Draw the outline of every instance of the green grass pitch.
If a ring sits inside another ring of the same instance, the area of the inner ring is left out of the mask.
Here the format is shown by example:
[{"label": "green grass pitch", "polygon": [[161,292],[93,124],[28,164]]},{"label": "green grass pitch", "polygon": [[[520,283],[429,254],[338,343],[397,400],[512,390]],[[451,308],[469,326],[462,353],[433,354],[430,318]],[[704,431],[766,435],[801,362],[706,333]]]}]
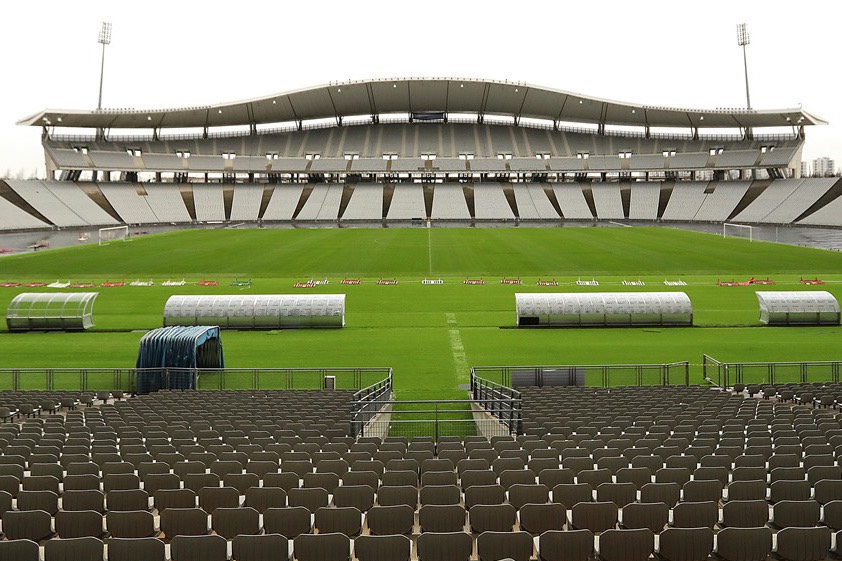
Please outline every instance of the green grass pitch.
[{"label": "green grass pitch", "polygon": [[[755,290],[825,289],[842,298],[842,253],[759,242],[665,228],[637,227],[633,228],[314,229],[186,230],[97,246],[91,245],[0,258],[0,282],[71,280],[75,282],[154,280],[156,286],[83,289],[101,292],[95,308],[96,331],[73,334],[0,332],[0,367],[132,367],[142,331],[160,326],[164,303],[171,294],[268,293],[347,293],[346,328],[339,330],[232,331],[223,333],[227,367],[392,366],[398,396],[405,399],[461,398],[457,385],[467,383],[470,366],[486,365],[699,362],[703,352],[727,361],[836,360],[841,328],[760,328]],[[694,304],[695,328],[515,329],[514,292],[579,291],[686,291]],[[774,279],[775,287],[717,287],[716,280],[745,280],[750,277]],[[328,278],[331,284],[305,290],[292,288],[295,281]],[[0,288],[0,310],[17,294],[32,288]],[[818,287],[801,286],[799,278],[822,278],[829,283]],[[162,287],[160,281],[185,278],[186,287]],[[229,285],[236,278],[251,278],[251,289]],[[577,287],[575,280],[598,279],[600,287]],[[500,285],[502,276],[522,278],[523,285]],[[557,279],[559,287],[536,287],[537,279]],[[377,286],[378,278],[399,278],[397,286]],[[463,285],[465,277],[485,279],[485,286]],[[220,281],[217,287],[195,286],[200,278]],[[665,287],[663,280],[685,280],[687,287]],[[423,278],[444,279],[444,285],[421,285]],[[340,285],[342,278],[361,278],[361,285]],[[622,280],[643,280],[647,286],[622,286]],[[700,368],[692,367],[691,381],[700,382]]]}]

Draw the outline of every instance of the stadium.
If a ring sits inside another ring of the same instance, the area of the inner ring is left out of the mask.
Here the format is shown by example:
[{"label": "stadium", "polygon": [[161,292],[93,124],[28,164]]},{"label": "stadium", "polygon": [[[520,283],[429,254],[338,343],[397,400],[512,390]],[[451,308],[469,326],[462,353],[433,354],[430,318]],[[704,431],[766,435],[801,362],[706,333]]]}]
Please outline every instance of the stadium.
[{"label": "stadium", "polygon": [[837,344],[842,253],[830,251],[842,221],[840,178],[802,178],[799,164],[809,128],[828,123],[803,109],[692,109],[631,104],[516,82],[469,79],[407,78],[341,82],[238,102],[176,109],[43,110],[18,122],[40,129],[48,179],[0,181],[0,307],[8,311],[0,340],[0,505],[3,535],[0,558],[128,560],[477,560],[636,559],[821,560],[833,557],[842,523],[842,434]]}]

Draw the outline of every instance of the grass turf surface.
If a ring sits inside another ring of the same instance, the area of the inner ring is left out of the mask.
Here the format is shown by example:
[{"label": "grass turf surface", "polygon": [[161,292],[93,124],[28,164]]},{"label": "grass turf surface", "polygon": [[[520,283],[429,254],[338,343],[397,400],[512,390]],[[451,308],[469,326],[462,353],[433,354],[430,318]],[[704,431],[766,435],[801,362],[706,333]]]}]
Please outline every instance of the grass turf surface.
[{"label": "grass turf surface", "polygon": [[[842,298],[842,254],[671,229],[643,227],[638,228],[338,229],[188,230],[133,239],[125,243],[54,250],[0,258],[0,281],[87,281],[155,279],[155,287],[94,288],[101,293],[95,308],[97,331],[75,334],[51,333],[0,334],[0,367],[131,367],[135,360],[140,331],[160,326],[164,303],[171,294],[347,293],[346,329],[223,333],[227,367],[392,366],[399,398],[460,398],[459,384],[467,383],[470,366],[483,365],[699,362],[704,352],[726,361],[831,360],[838,358],[835,348],[841,328],[759,328],[755,290],[798,290],[825,289]],[[686,291],[694,304],[696,328],[515,329],[514,292],[635,291]],[[717,287],[716,280],[746,279],[751,276],[776,280],[776,286]],[[329,278],[331,285],[304,290],[292,288],[293,283],[311,278]],[[0,288],[0,308],[4,309],[13,296],[30,288]],[[800,278],[822,278],[830,284],[811,288],[798,283]],[[188,279],[185,287],[162,287],[161,280]],[[234,278],[252,278],[252,288],[229,286]],[[600,287],[577,287],[576,279],[598,279]],[[561,287],[537,287],[537,278],[558,280]],[[502,276],[522,278],[524,285],[500,285]],[[485,278],[486,286],[463,286],[464,278]],[[376,286],[377,278],[399,278],[398,286]],[[687,281],[687,287],[664,287],[664,279]],[[445,285],[421,285],[422,278],[443,278]],[[217,287],[194,286],[202,278],[220,281]],[[645,287],[621,286],[622,280],[645,280]],[[344,277],[363,279],[362,285],[339,285]],[[692,368],[691,381],[700,382],[699,368]]]}]

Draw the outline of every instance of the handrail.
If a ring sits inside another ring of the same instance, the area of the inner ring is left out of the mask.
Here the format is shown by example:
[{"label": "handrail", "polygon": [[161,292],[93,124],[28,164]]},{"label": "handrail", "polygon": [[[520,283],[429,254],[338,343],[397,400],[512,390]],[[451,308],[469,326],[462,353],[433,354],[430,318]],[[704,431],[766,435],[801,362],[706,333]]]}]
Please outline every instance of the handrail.
[{"label": "handrail", "polygon": [[722,362],[706,354],[702,354],[703,376],[707,381],[724,389],[737,384],[747,383],[745,377],[747,371],[760,371],[762,378],[761,384],[768,384],[773,385],[782,383],[779,378],[789,376],[789,382],[802,383],[811,383],[811,371],[820,370],[820,377],[825,379],[816,381],[829,381],[835,383],[839,383],[842,370],[842,361],[787,361],[765,362],[761,361],[735,362]]},{"label": "handrail", "polygon": [[[272,389],[322,389],[324,376],[337,375],[342,377],[342,386],[356,390],[363,387],[363,375],[382,375],[391,381],[392,369],[387,367],[357,368],[349,367],[325,368],[229,368],[215,369],[165,368],[0,368],[0,389],[20,390],[23,386],[27,389],[31,388],[34,380],[39,380],[38,389],[53,390],[56,385],[56,378],[63,378],[58,387],[66,388],[77,385],[78,391],[88,391],[121,389],[125,391],[136,392],[138,374],[156,374],[166,380],[173,373],[194,373],[200,382],[218,376],[215,389],[225,389],[232,384],[226,384],[226,378],[236,375],[239,383],[232,386],[239,389],[268,389],[261,387],[261,378],[274,377],[274,382],[283,381],[282,388],[276,388],[273,384]],[[248,388],[239,387],[247,381]],[[77,382],[73,385],[68,379],[73,379]]]},{"label": "handrail", "polygon": [[[680,361],[671,363],[607,364],[525,365],[493,366],[476,366],[471,369],[472,374],[498,374],[502,385],[512,384],[512,374],[513,370],[523,375],[534,371],[535,378],[531,385],[544,386],[543,375],[546,371],[556,375],[560,372],[570,373],[567,384],[581,384],[608,387],[616,385],[612,379],[612,373],[622,373],[627,376],[631,373],[634,377],[632,381],[624,381],[626,385],[675,385],[671,375],[677,369],[682,375],[680,384],[689,386],[689,361]],[[577,375],[584,375],[589,372],[599,376],[596,380],[592,377],[587,383],[583,378],[577,380]],[[658,375],[657,381],[645,382],[647,374],[651,376]]]}]

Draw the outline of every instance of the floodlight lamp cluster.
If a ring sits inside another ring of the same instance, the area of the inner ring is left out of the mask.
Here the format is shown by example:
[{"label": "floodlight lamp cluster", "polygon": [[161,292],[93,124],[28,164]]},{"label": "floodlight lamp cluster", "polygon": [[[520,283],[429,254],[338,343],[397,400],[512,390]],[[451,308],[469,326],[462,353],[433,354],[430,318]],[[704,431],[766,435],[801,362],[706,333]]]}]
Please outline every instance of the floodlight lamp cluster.
[{"label": "floodlight lamp cluster", "polygon": [[98,43],[105,45],[111,44],[111,36],[112,24],[109,22],[102,22],[102,26],[98,36]]},{"label": "floodlight lamp cluster", "polygon": [[745,46],[750,44],[750,37],[748,32],[746,23],[742,23],[737,25],[737,30],[738,46]]}]

